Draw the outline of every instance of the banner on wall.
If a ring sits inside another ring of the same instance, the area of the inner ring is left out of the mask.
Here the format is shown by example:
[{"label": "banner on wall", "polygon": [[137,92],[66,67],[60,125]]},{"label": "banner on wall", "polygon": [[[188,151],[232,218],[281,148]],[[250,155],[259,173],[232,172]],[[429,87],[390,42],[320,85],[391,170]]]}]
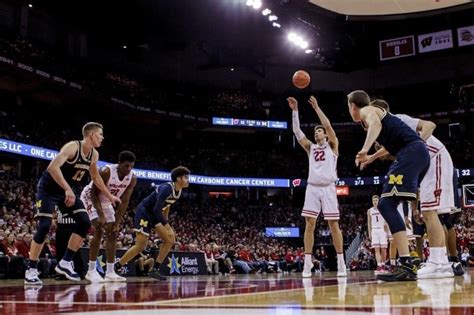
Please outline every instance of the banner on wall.
[{"label": "banner on wall", "polygon": [[379,42],[379,49],[380,61],[405,57],[415,55],[415,49],[414,36],[408,36],[380,41]]},{"label": "banner on wall", "polygon": [[424,53],[434,51],[442,50],[446,49],[453,48],[453,37],[451,29],[442,31],[420,35],[418,37],[418,48],[420,53]]},{"label": "banner on wall", "polygon": [[458,46],[463,46],[474,45],[474,25],[470,26],[469,26],[458,28],[457,30]]}]

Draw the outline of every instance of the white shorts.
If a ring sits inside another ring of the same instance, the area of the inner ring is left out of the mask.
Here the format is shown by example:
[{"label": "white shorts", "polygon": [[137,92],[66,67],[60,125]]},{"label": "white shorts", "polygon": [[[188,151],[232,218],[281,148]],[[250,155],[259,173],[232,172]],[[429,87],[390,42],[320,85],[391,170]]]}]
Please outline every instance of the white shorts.
[{"label": "white shorts", "polygon": [[325,220],[339,220],[339,212],[337,196],[336,191],[336,186],[331,184],[326,186],[316,186],[308,184],[305,195],[305,200],[302,212],[302,217],[308,217],[317,218],[322,209]]},{"label": "white shorts", "polygon": [[388,236],[384,229],[383,228],[379,228],[377,229],[372,229],[371,234],[372,237],[371,242],[371,248],[387,248],[388,242]]},{"label": "white shorts", "polygon": [[420,205],[421,211],[437,210],[438,214],[450,213],[451,209],[454,205],[453,178],[454,169],[452,160],[447,150],[443,149],[438,154],[431,158],[429,168],[420,185]]},{"label": "white shorts", "polygon": [[[92,221],[98,218],[98,214],[97,210],[93,207],[92,201],[88,198],[87,198],[85,193],[83,192],[80,197],[80,198],[84,205],[86,209],[89,216],[89,219]],[[106,223],[114,223],[115,221],[115,211],[111,204],[109,205],[102,205],[103,212],[105,217]]]}]

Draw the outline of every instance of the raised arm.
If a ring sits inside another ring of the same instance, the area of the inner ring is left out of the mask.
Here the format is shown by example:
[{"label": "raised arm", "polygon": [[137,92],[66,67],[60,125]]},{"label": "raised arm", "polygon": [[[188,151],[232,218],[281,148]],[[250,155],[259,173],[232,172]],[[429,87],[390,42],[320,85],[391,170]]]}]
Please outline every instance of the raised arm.
[{"label": "raised arm", "polygon": [[305,135],[300,128],[299,118],[298,107],[298,103],[296,99],[290,96],[287,100],[290,108],[292,109],[292,124],[293,132],[298,142],[305,150],[305,151],[309,152],[312,142],[307,139]]},{"label": "raised arm", "polygon": [[325,128],[327,136],[328,136],[328,141],[335,154],[338,155],[338,146],[339,144],[338,139],[334,130],[328,118],[324,113],[320,107],[318,103],[316,98],[312,95],[309,100],[309,102],[315,111],[321,123],[321,125]]}]

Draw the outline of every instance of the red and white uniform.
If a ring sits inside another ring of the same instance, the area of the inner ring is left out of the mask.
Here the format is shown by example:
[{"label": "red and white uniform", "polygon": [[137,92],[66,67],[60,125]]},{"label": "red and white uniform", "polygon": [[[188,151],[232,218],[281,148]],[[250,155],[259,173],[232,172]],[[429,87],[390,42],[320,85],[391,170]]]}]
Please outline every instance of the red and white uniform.
[{"label": "red and white uniform", "polygon": [[309,162],[309,171],[308,184],[306,189],[305,200],[301,216],[317,218],[322,209],[325,220],[339,220],[339,213],[335,182],[337,179],[337,157],[326,140],[323,145],[313,144],[311,145],[308,156]]},{"label": "red and white uniform", "polygon": [[[132,171],[120,181],[119,176],[117,170],[118,164],[113,165],[106,165],[110,170],[110,176],[108,182],[104,184],[106,184],[109,191],[115,196],[120,198],[123,194],[131,182],[133,175]],[[89,215],[91,221],[98,218],[98,212],[94,207],[92,203],[92,188],[93,182],[91,181],[83,190],[80,197],[81,201],[83,202]],[[107,223],[115,222],[115,211],[109,199],[101,192],[99,194],[99,198],[104,214]]]},{"label": "red and white uniform", "polygon": [[372,235],[371,243],[371,247],[374,248],[378,247],[383,248],[387,248],[388,242],[388,237],[387,233],[384,228],[385,224],[385,220],[384,219],[377,208],[373,207],[368,210],[371,218],[371,237]]},{"label": "red and white uniform", "polygon": [[[430,155],[430,165],[428,170],[420,185],[420,204],[421,211],[437,210],[438,214],[449,213],[454,206],[454,199],[453,176],[454,169],[452,160],[450,155],[443,143],[434,136],[430,136],[426,141],[427,148]],[[407,115],[398,114],[395,115],[415,131],[420,119],[413,118]]]}]

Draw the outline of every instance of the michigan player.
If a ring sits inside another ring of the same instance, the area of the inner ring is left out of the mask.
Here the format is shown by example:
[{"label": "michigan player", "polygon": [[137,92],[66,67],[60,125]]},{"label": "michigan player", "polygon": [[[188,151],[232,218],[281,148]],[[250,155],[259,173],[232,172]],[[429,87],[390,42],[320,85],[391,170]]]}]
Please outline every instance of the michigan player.
[{"label": "michigan player", "polygon": [[190,172],[186,167],[180,166],[171,171],[171,181],[157,186],[153,192],[143,200],[137,207],[134,221],[136,234],[135,245],[128,250],[115,265],[115,269],[119,270],[132,259],[141,253],[146,248],[149,236],[152,229],[158,234],[163,241],[160,247],[159,253],[154,268],[156,269],[149,275],[160,280],[167,280],[160,271],[160,267],[175,242],[175,233],[168,221],[168,216],[170,208],[180,197],[183,189],[189,187],[189,176]]},{"label": "michigan player", "polygon": [[372,202],[373,206],[367,211],[368,223],[368,235],[371,242],[371,246],[374,250],[377,264],[377,268],[374,274],[384,273],[385,271],[384,263],[385,263],[388,241],[388,236],[385,230],[385,221],[378,210],[377,207],[379,200],[379,196],[375,194],[372,198]]},{"label": "michigan player", "polygon": [[357,90],[348,94],[348,108],[353,121],[362,123],[367,132],[365,143],[356,156],[355,162],[357,167],[368,160],[367,154],[376,140],[396,159],[390,166],[387,177],[383,185],[383,190],[379,204],[379,210],[386,221],[394,238],[394,242],[399,254],[401,266],[393,273],[386,273],[377,275],[378,279],[385,281],[393,281],[416,280],[416,268],[412,263],[409,249],[405,222],[396,209],[400,200],[407,199],[415,199],[419,185],[429,166],[429,153],[422,139],[404,123],[398,118],[389,113],[383,108],[375,106],[370,106],[370,97],[365,91]]},{"label": "michigan player", "polygon": [[[454,275],[451,265],[448,260],[446,245],[446,239],[443,226],[438,215],[448,215],[454,206],[453,177],[453,173],[454,169],[451,157],[445,146],[432,134],[436,126],[433,122],[415,118],[402,114],[395,115],[413,130],[419,133],[421,138],[425,140],[430,157],[430,165],[427,172],[420,185],[420,209],[426,226],[430,247],[430,255],[428,260],[418,271],[418,278],[435,278],[450,277]],[[372,105],[381,107],[390,112],[389,104],[385,100],[376,99],[371,102]],[[373,156],[369,156],[367,163],[371,162],[376,158],[384,154],[383,148],[376,152]]]},{"label": "michigan player", "polygon": [[300,128],[297,99],[291,97],[287,99],[292,112],[293,131],[299,143],[308,154],[309,164],[309,174],[302,214],[305,219],[305,232],[304,236],[305,254],[304,269],[302,275],[304,277],[310,277],[313,266],[312,256],[314,241],[314,232],[318,215],[322,209],[324,217],[327,221],[330,228],[334,246],[337,254],[338,268],[337,276],[344,277],[347,275],[343,251],[343,239],[338,223],[339,217],[339,213],[335,182],[337,179],[338,140],[329,120],[319,106],[315,97],[311,95],[309,102],[315,111],[322,124],[315,127],[314,130],[315,144],[308,140]]},{"label": "michigan player", "polygon": [[52,223],[52,213],[56,206],[63,212],[68,214],[75,220],[75,232],[71,235],[66,252],[55,268],[56,272],[65,276],[70,280],[79,281],[80,277],[74,270],[72,262],[75,253],[81,246],[90,226],[90,221],[82,201],[79,199],[80,189],[86,180],[86,173],[89,173],[94,183],[113,204],[119,203],[120,199],[110,193],[100,176],[96,165],[99,155],[95,148],[99,147],[103,140],[103,126],[95,122],[89,122],[82,127],[83,140],[69,142],[63,146],[58,154],[51,162],[39,181],[37,189],[37,217],[39,217],[38,228],[31,245],[29,259],[29,267],[25,274],[25,284],[42,284],[37,269],[38,259],[43,247],[44,242]]},{"label": "michigan player", "polygon": [[93,182],[89,183],[84,189],[81,194],[81,200],[85,205],[94,229],[94,234],[90,243],[89,258],[89,269],[85,277],[88,280],[92,282],[105,282],[96,269],[96,262],[102,237],[105,229],[106,239],[105,248],[107,260],[106,266],[105,281],[127,281],[124,277],[119,276],[114,270],[115,256],[115,247],[117,239],[117,235],[122,218],[128,206],[130,198],[137,181],[136,177],[132,172],[135,161],[135,154],[129,151],[122,151],[119,155],[118,164],[108,165],[101,169],[99,173],[111,194],[121,199],[122,201],[116,212],[107,197],[97,189]]}]

